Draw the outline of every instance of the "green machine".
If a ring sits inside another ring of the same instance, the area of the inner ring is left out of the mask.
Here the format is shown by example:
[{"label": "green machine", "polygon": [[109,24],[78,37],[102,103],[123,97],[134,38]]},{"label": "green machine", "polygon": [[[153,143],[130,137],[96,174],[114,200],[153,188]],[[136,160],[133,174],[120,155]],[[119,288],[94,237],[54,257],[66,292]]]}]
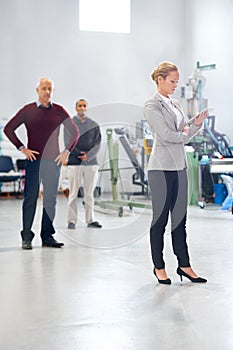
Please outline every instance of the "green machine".
[{"label": "green machine", "polygon": [[107,200],[95,201],[95,205],[99,206],[101,208],[105,209],[109,209],[117,212],[119,217],[122,217],[124,212],[124,208],[129,208],[131,211],[135,207],[140,208],[144,208],[151,209],[153,205],[140,202],[137,202],[133,200],[124,200],[124,191],[122,194],[123,199],[119,199],[118,185],[118,181],[122,182],[121,181],[119,165],[119,145],[118,140],[114,142],[112,136],[113,130],[109,128],[106,130],[107,138],[107,144],[109,163],[109,169],[100,169],[103,171],[110,171],[110,177],[112,188],[112,200]]},{"label": "green machine", "polygon": [[200,175],[201,177],[200,170],[199,157],[198,153],[194,151],[195,152],[188,152],[186,153],[187,157],[187,161],[188,167],[187,171],[188,179],[188,204],[191,205],[197,205],[199,204],[200,206],[204,205],[203,200],[201,196],[201,192]]}]

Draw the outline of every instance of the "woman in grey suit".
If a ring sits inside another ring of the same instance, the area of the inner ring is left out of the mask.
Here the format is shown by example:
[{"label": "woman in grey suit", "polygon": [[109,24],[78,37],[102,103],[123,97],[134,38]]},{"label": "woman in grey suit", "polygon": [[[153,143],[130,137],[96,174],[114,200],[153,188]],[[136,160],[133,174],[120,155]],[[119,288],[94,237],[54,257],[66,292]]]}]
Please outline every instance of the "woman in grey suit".
[{"label": "woman in grey suit", "polygon": [[157,86],[157,90],[154,96],[145,103],[145,117],[148,121],[154,136],[153,146],[148,165],[148,178],[152,196],[153,216],[150,231],[150,237],[152,257],[154,265],[154,273],[160,284],[171,284],[170,278],[168,278],[165,268],[165,263],[163,258],[164,238],[164,234],[170,211],[171,217],[171,232],[173,249],[178,261],[177,273],[182,281],[182,276],[189,278],[192,282],[197,283],[207,282],[207,280],[198,276],[191,267],[186,239],[187,186],[186,159],[184,144],[188,142],[191,137],[198,133],[204,120],[208,115],[208,111],[205,110],[195,117],[190,127],[186,124],[183,111],[176,100],[170,98],[170,95],[174,93],[179,79],[179,75],[178,68],[173,64],[169,62],[162,62],[154,71],[151,76]]}]

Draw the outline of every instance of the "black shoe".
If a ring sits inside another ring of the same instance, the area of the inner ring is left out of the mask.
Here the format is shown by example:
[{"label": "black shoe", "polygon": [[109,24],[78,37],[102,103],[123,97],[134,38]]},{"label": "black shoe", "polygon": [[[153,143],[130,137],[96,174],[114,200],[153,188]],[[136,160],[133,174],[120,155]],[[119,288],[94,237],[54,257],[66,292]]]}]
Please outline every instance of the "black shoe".
[{"label": "black shoe", "polygon": [[95,221],[90,223],[86,226],[89,227],[98,228],[102,228],[102,226],[99,222]]},{"label": "black shoe", "polygon": [[[23,241],[22,247],[25,246],[25,248],[22,249],[32,249],[33,248],[29,248],[30,245],[31,247],[31,243],[35,235],[32,231],[22,230],[21,233],[22,243]],[[29,247],[27,248],[26,248],[27,245]]]},{"label": "black shoe", "polygon": [[42,247],[47,247],[60,248],[65,245],[64,244],[64,243],[57,242],[52,236],[50,237],[45,241],[42,242]]},{"label": "black shoe", "polygon": [[182,280],[182,276],[183,276],[189,279],[191,282],[196,283],[206,283],[207,281],[207,280],[201,277],[194,278],[189,275],[183,271],[180,267],[178,267],[176,272],[178,272],[176,273],[180,276],[181,282]]},{"label": "black shoe", "polygon": [[28,250],[32,250],[32,245],[31,241],[22,241],[22,249]]},{"label": "black shoe", "polygon": [[76,227],[75,223],[71,222],[69,222],[68,225],[68,229],[75,229]]},{"label": "black shoe", "polygon": [[160,284],[170,285],[171,283],[171,282],[170,278],[168,278],[164,280],[159,279],[157,276],[155,268],[154,267],[153,272],[157,279]]}]

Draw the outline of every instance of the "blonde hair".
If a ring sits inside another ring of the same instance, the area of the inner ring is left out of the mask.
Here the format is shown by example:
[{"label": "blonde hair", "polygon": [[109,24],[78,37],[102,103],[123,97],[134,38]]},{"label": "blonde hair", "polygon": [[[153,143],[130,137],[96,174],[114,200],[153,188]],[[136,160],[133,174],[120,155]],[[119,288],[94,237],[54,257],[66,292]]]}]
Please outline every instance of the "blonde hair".
[{"label": "blonde hair", "polygon": [[166,79],[170,72],[174,71],[178,71],[178,70],[177,66],[170,62],[162,62],[157,66],[151,75],[152,80],[154,80],[158,86],[158,77],[161,76],[164,78],[162,79]]}]

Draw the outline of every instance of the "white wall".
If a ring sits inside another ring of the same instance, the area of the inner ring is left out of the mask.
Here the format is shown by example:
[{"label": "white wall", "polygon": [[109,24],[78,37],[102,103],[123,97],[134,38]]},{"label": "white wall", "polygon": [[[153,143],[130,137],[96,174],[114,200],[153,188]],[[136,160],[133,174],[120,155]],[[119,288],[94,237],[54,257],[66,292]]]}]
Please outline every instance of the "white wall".
[{"label": "white wall", "polygon": [[[1,104],[0,119],[4,123],[23,105],[36,99],[35,84],[41,76],[50,76],[55,82],[54,101],[63,104],[70,114],[74,115],[74,102],[82,96],[89,101],[90,115],[102,124],[104,133],[106,125],[110,126],[117,122],[133,125],[143,117],[143,105],[145,100],[154,93],[155,87],[150,78],[150,73],[160,61],[167,60],[175,62],[179,66],[181,86],[193,72],[198,60],[202,65],[216,62],[217,70],[203,72],[208,81],[202,93],[209,99],[209,105],[216,110],[216,129],[228,135],[233,145],[233,126],[231,112],[231,103],[233,87],[233,81],[231,77],[231,65],[233,58],[232,36],[233,32],[233,0],[169,0],[165,2],[160,0],[132,0],[132,34],[118,34],[78,32],[78,0],[12,0],[10,1],[0,1],[0,40],[1,44],[0,73],[1,78],[0,91]],[[179,97],[179,88],[175,94]]]},{"label": "white wall", "polygon": [[[227,0],[169,0],[165,2],[158,0],[132,0],[132,34],[84,33],[78,32],[78,0],[40,0],[13,0],[0,2],[0,40],[1,44],[0,73],[1,78],[0,91],[1,103],[0,120],[7,120],[24,104],[35,99],[35,83],[42,76],[50,76],[54,79],[56,88],[54,99],[65,106],[69,112],[73,115],[75,100],[81,96],[87,98],[92,106],[114,103],[122,103],[142,105],[147,97],[153,93],[154,86],[149,77],[150,72],[162,60],[172,60],[180,67],[182,84],[193,73],[197,60],[202,64],[217,63],[217,70],[202,72],[208,80],[203,92],[216,112],[218,130],[227,133],[233,144],[233,127],[230,104],[233,85],[230,68],[233,60],[233,48],[231,44],[233,31],[233,0]],[[107,120],[111,120],[110,114]]]},{"label": "white wall", "polygon": [[220,1],[216,0],[185,0],[185,74],[188,78],[193,73],[197,60],[202,65],[216,63],[216,70],[203,71],[203,75],[207,78],[207,83],[203,90],[204,97],[208,98],[209,107],[213,107],[216,117],[216,130],[227,135],[233,144],[232,100],[233,90],[232,68],[233,56],[233,47],[232,43],[233,29],[233,0],[224,0]]},{"label": "white wall", "polygon": [[[166,0],[166,7],[161,0],[132,0],[131,34],[119,34],[78,32],[78,0],[12,0],[10,1],[0,1],[0,26],[1,56],[0,73],[1,79],[0,90],[1,102],[0,119],[5,123],[23,105],[36,98],[35,89],[36,82],[43,76],[49,76],[55,81],[54,101],[63,104],[70,114],[74,115],[74,103],[78,98],[83,97],[89,101],[90,112],[91,116],[103,125],[103,131],[113,123],[127,123],[134,127],[135,122],[143,118],[143,111],[142,107],[146,99],[154,93],[155,87],[150,78],[150,73],[159,62],[165,60],[175,61],[181,69],[184,65],[184,0]],[[131,175],[127,174],[126,177],[130,179]]]},{"label": "white wall", "polygon": [[92,106],[119,102],[142,105],[147,97],[153,93],[154,87],[149,77],[151,71],[162,60],[168,60],[174,61],[181,67],[184,63],[184,0],[168,0],[165,7],[163,2],[156,0],[132,0],[132,34],[119,34],[78,32],[78,0],[40,0],[12,0],[0,2],[1,63],[0,67],[1,81],[0,89],[1,101],[1,117],[10,118],[20,106],[35,98],[35,85],[40,76],[51,76],[55,82],[55,100],[65,105],[69,112],[73,113],[75,100],[80,97],[86,97]]}]

